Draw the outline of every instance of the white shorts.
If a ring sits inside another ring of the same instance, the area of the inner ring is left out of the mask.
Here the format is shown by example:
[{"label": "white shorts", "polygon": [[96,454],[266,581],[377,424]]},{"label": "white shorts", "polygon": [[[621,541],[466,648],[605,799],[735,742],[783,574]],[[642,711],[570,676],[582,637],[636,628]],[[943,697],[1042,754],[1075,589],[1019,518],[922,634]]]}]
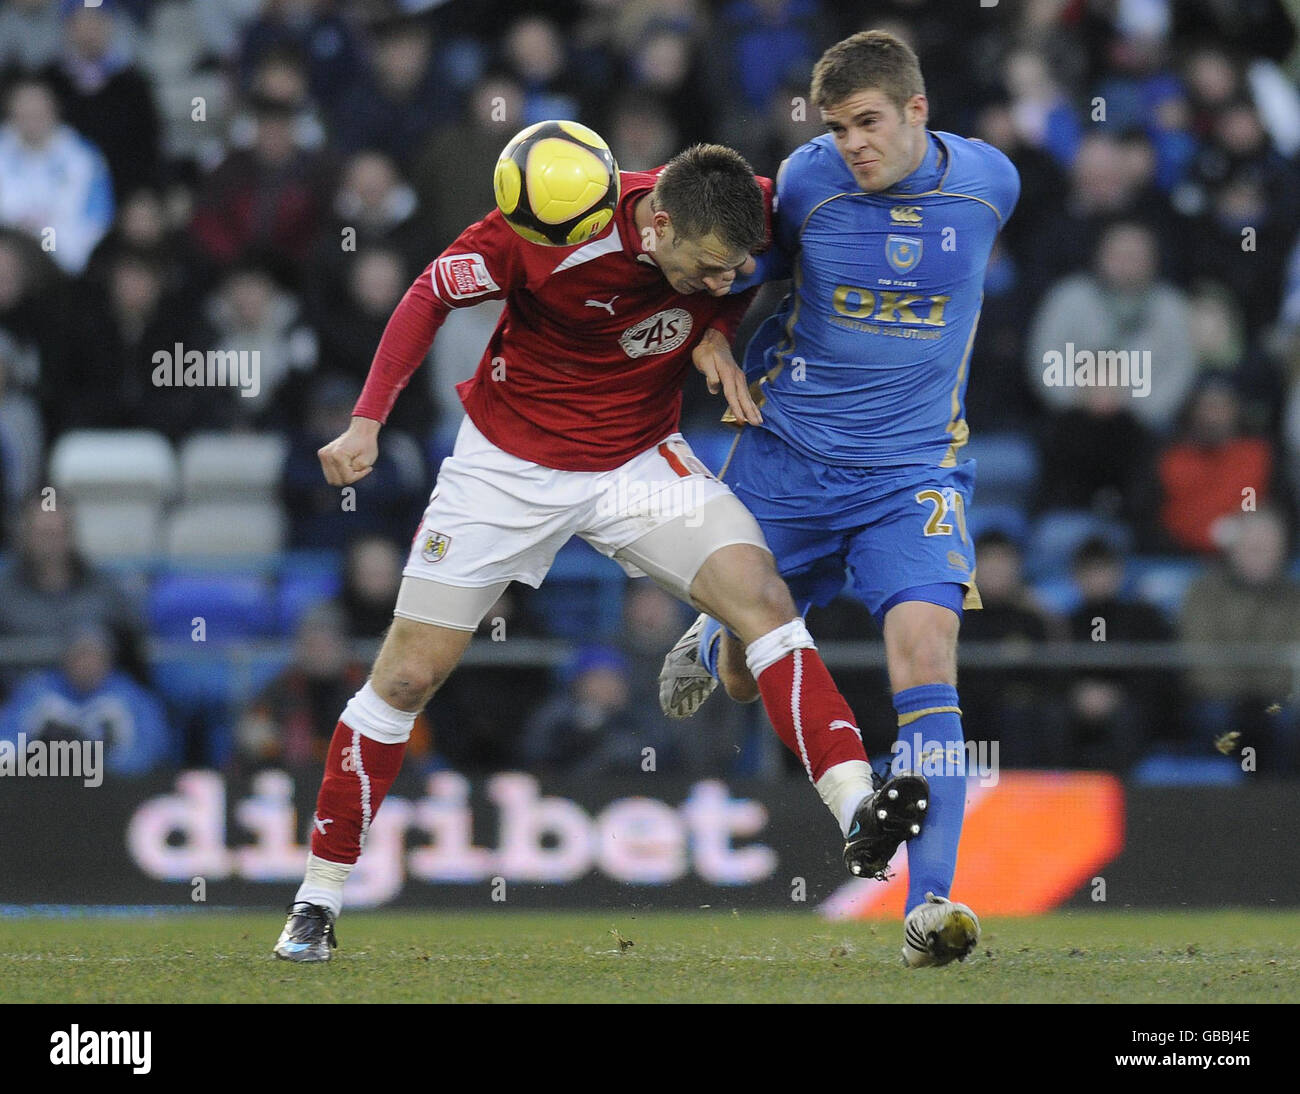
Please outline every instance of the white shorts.
[{"label": "white shorts", "polygon": [[539,587],[563,544],[575,534],[621,565],[631,577],[650,576],[675,595],[689,601],[689,587],[704,559],[721,547],[741,542],[768,549],[758,523],[726,486],[706,470],[679,432],[616,469],[600,472],[563,471],[538,465],[508,454],[491,443],[466,416],[451,456],[445,459],[406,564],[396,615],[471,631],[511,580]]}]

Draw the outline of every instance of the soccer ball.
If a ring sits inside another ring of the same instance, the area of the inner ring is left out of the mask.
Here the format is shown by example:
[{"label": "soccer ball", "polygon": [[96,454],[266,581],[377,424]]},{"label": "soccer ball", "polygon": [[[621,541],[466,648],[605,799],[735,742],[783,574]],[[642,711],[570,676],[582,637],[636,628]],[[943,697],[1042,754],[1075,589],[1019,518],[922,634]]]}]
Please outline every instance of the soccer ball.
[{"label": "soccer ball", "polygon": [[509,142],[496,163],[493,180],[496,203],[506,221],[521,237],[544,246],[571,246],[599,234],[610,223],[619,199],[620,187],[617,164],[606,142],[595,131],[569,120],[539,122],[521,131]]}]

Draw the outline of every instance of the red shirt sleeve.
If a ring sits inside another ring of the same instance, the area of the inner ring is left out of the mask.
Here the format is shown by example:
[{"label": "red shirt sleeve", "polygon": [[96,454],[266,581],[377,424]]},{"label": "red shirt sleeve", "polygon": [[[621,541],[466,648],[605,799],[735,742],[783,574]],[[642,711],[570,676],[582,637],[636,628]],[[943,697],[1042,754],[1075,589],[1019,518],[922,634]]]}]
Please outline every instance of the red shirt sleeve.
[{"label": "red shirt sleeve", "polygon": [[719,330],[729,342],[733,340],[744,316],[757,294],[758,288],[757,286],[737,294],[727,296],[721,306],[717,315],[710,324],[710,328]]},{"label": "red shirt sleeve", "polygon": [[435,336],[451,308],[470,307],[487,300],[502,299],[524,279],[520,237],[508,226],[497,210],[468,228],[418,276],[396,307],[381,338],[353,415],[385,422],[402,390],[427,356]]}]

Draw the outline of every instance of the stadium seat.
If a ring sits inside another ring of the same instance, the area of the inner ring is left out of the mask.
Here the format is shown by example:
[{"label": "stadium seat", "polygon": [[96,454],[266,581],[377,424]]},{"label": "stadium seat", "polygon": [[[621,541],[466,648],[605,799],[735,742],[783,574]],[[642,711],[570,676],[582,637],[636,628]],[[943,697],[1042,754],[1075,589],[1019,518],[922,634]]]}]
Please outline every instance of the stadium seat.
[{"label": "stadium seat", "polygon": [[1188,588],[1205,569],[1207,563],[1194,559],[1166,558],[1135,558],[1127,564],[1126,583],[1135,597],[1160,609],[1171,622],[1178,618]]},{"label": "stadium seat", "polygon": [[1028,580],[1037,583],[1050,578],[1067,576],[1074,553],[1086,540],[1099,535],[1122,553],[1127,554],[1131,549],[1132,536],[1128,527],[1119,521],[1102,517],[1085,510],[1057,509],[1042,514],[1034,524],[1025,555],[1025,573]]},{"label": "stadium seat", "polygon": [[297,578],[327,580],[334,582],[336,586],[341,584],[343,573],[343,560],[340,552],[326,549],[297,549],[284,552],[277,560],[277,571],[282,581]]},{"label": "stadium seat", "polygon": [[980,492],[977,486],[977,498],[967,514],[967,525],[972,541],[976,541],[984,534],[995,531],[1005,534],[1023,549],[1029,537],[1030,520],[1022,508],[1009,504],[983,504],[979,499]]},{"label": "stadium seat", "polygon": [[286,519],[279,503],[250,501],[228,502],[192,502],[181,505],[170,515],[165,534],[165,549],[172,558],[205,558],[264,556],[280,551],[285,539]]},{"label": "stadium seat", "polygon": [[1131,772],[1131,780],[1137,786],[1225,786],[1243,782],[1247,779],[1239,763],[1228,757],[1212,756],[1185,756],[1157,751],[1143,759]]},{"label": "stadium seat", "polygon": [[1040,473],[1040,457],[1037,446],[1027,435],[1013,432],[975,434],[958,456],[964,458],[974,458],[978,463],[975,498],[977,504],[1025,506],[1032,501]]},{"label": "stadium seat", "polygon": [[157,579],[149,593],[147,610],[152,633],[160,638],[191,641],[195,617],[204,619],[205,641],[210,644],[274,634],[278,617],[276,600],[267,581],[262,577],[236,573],[180,572],[165,574]]},{"label": "stadium seat", "polygon": [[144,558],[157,552],[163,519],[161,502],[148,499],[111,500],[106,491],[105,501],[85,498],[76,502],[75,535],[77,549],[86,558],[95,563]]},{"label": "stadium seat", "polygon": [[50,458],[51,479],[57,490],[64,491],[75,501],[90,498],[102,501],[145,501],[161,503],[174,496],[177,480],[177,464],[171,445],[162,434],[144,430],[79,430],[67,433],[54,445]]},{"label": "stadium seat", "polygon": [[231,759],[234,749],[234,729],[240,713],[287,663],[288,654],[243,656],[238,646],[228,646],[224,650],[196,648],[161,656],[154,664],[155,685],[167,709],[170,723],[178,728],[198,726],[203,743],[201,763],[217,768],[223,768]]},{"label": "stadium seat", "polygon": [[620,628],[623,594],[626,578],[619,566],[576,537],[559,551],[545,582],[535,595],[533,605],[553,635],[575,641],[601,641],[613,638]]},{"label": "stadium seat", "polygon": [[1080,605],[1082,598],[1079,588],[1071,578],[1062,576],[1050,578],[1034,583],[1032,587],[1036,600],[1045,610],[1059,616],[1070,616]]},{"label": "stadium seat", "polygon": [[182,444],[179,455],[179,466],[182,498],[192,502],[242,499],[250,497],[269,500],[276,497],[287,445],[285,438],[273,434],[201,433],[190,437]]},{"label": "stadium seat", "polygon": [[302,618],[318,604],[334,600],[342,589],[342,579],[338,574],[330,572],[298,570],[284,573],[279,584],[277,607],[277,630],[284,635],[291,635]]}]

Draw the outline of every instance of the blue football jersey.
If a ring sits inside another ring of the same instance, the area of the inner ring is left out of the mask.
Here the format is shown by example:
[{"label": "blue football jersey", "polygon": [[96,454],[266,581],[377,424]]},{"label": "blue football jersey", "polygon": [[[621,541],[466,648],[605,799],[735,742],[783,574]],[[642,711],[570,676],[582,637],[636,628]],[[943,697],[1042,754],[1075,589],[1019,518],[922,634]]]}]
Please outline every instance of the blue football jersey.
[{"label": "blue football jersey", "polygon": [[785,161],[777,177],[774,246],[753,274],[732,286],[735,293],[763,280],[793,276],[793,290],[758,330],[745,353],[745,370],[751,381],[764,377],[762,411],[766,426],[798,451],[829,464],[860,466],[921,464],[951,466],[968,434],[963,411],[970,356],[981,307],[985,269],[998,231],[1013,209],[1019,193],[1019,175],[1004,153],[984,142],[932,130],[921,166],[886,192],[861,192],[828,133],[801,146]]}]

